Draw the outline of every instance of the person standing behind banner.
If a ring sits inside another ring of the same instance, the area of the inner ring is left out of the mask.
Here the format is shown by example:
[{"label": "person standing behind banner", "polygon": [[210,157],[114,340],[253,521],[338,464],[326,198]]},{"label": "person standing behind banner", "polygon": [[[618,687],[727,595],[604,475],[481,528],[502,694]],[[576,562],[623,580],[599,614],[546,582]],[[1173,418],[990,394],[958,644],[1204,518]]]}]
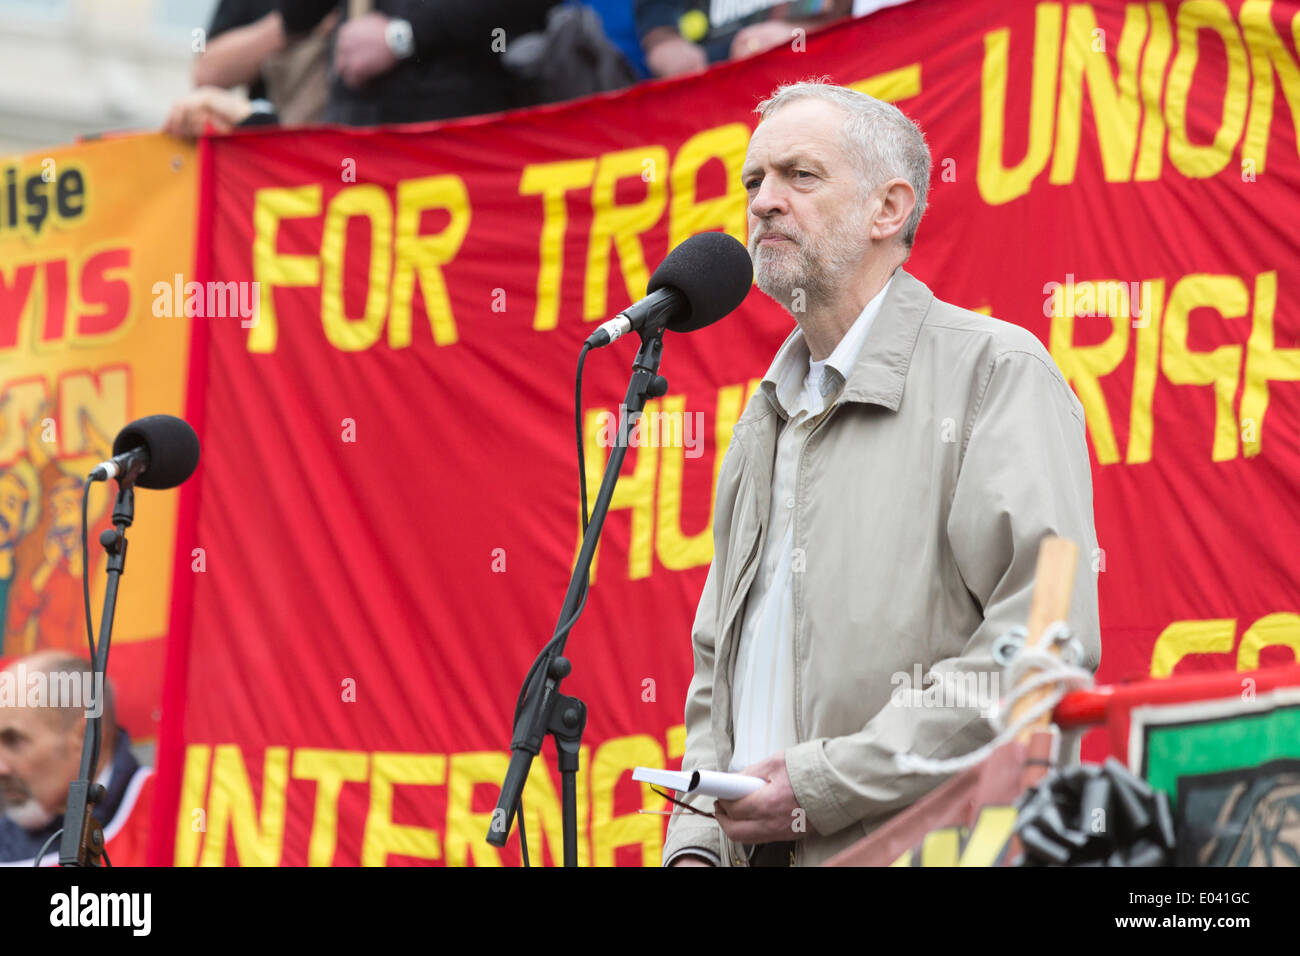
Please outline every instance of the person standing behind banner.
[{"label": "person standing behind banner", "polygon": [[758,54],[779,45],[792,42],[798,35],[795,31],[816,29],[848,16],[853,0],[756,0],[746,3],[720,4],[710,0],[636,0],[635,15],[647,66],[653,77],[670,77],[702,70],[711,64]]},{"label": "person standing behind banner", "polygon": [[517,82],[500,60],[512,37],[546,29],[546,14],[555,0],[350,0],[346,7],[337,0],[276,0],[288,36],[306,35],[336,8],[347,18],[334,31],[333,79],[324,121],[359,126],[436,120],[501,111],[524,103]]},{"label": "person standing behind banner", "polygon": [[606,33],[611,42],[622,52],[636,73],[638,80],[645,79],[649,76],[636,27],[632,0],[585,0],[585,4],[596,12],[601,19]]},{"label": "person standing behind banner", "polygon": [[195,61],[193,77],[196,88],[214,87],[225,91],[245,85],[250,102],[265,100],[283,125],[298,125],[321,121],[328,101],[329,82],[330,36],[337,18],[331,13],[309,34],[291,43],[286,35],[275,0],[220,0],[211,22],[202,52]]}]

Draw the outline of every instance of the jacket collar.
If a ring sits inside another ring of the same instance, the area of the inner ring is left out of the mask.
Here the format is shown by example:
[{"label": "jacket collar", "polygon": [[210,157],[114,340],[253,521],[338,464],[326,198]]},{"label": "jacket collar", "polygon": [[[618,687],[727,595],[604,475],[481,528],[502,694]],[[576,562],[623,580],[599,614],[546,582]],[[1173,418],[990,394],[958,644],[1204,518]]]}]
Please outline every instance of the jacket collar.
[{"label": "jacket collar", "polygon": [[[835,404],[857,402],[880,405],[894,412],[899,408],[909,367],[919,332],[934,296],[927,286],[900,267],[894,274],[891,284]],[[806,352],[802,330],[796,327],[782,345],[772,366],[760,387],[768,399],[768,408],[784,418],[785,413],[776,397],[779,382],[772,376],[793,350],[802,349]]]}]

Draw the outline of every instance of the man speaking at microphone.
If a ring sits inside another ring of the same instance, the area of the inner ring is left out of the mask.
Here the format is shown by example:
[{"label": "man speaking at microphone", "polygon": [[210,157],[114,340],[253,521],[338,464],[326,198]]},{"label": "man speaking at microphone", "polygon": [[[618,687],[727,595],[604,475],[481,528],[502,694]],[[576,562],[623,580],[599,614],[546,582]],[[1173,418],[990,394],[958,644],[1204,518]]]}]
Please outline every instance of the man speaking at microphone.
[{"label": "man speaking at microphone", "polygon": [[919,669],[927,683],[969,688],[999,672],[990,655],[995,638],[1027,621],[1039,542],[1051,534],[1073,540],[1085,555],[1072,597],[1070,626],[1085,650],[1083,666],[1095,671],[1100,659],[1091,480],[1082,408],[1042,344],[1026,329],[948,305],[904,269],[925,207],[931,160],[922,132],[894,106],[840,86],[798,82],[764,101],[741,173],[748,196],[749,247],[759,288],[788,310],[797,322],[735,428],[719,475],[714,520],[715,551],[693,627],[694,675],[687,695],[685,769],[729,770],[763,778],[769,783],[738,801],[699,799],[670,819],[663,859],[666,865],[816,865],[853,844],[945,779],[900,768],[893,758],[903,752],[936,759],[968,753],[993,738],[989,701],[945,693],[927,707],[920,693],[895,693]]}]

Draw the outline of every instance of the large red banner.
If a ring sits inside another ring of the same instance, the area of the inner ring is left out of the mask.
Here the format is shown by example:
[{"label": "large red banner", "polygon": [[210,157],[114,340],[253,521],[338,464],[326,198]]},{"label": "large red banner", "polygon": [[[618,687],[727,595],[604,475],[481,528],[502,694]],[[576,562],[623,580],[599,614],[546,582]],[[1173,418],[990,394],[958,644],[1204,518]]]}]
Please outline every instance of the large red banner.
[{"label": "large red banner", "polygon": [[[571,385],[578,347],[593,326],[643,294],[650,270],[686,235],[717,228],[745,238],[746,198],[739,174],[757,102],[782,83],[821,74],[895,102],[926,130],[935,161],[930,206],[908,268],[945,300],[1023,325],[1044,340],[1086,408],[1100,549],[1083,558],[1100,576],[1103,680],[1283,663],[1300,647],[1300,595],[1289,560],[1300,537],[1300,311],[1297,3],[1053,3],[926,0],[815,33],[753,60],[564,106],[422,128],[251,132],[203,142],[198,281],[259,283],[258,321],[195,320],[189,415],[201,431],[205,460],[183,493],[153,860],[181,864],[493,864],[518,861],[518,835],[500,853],[483,842],[508,756],[513,705],[521,677],[554,626],[578,540]],[[668,393],[649,410],[676,431],[629,453],[598,557],[590,601],[568,644],[575,672],[564,687],[591,708],[578,786],[581,863],[658,864],[663,801],[629,777],[633,765],[675,766],[683,750],[682,710],[691,669],[690,626],[711,554],[711,487],[732,426],[792,321],[756,290],[726,322],[666,342]],[[594,493],[635,343],[592,355],[585,380],[587,476]],[[555,861],[561,844],[558,790],[547,749],[530,779],[524,806],[534,860]]]}]

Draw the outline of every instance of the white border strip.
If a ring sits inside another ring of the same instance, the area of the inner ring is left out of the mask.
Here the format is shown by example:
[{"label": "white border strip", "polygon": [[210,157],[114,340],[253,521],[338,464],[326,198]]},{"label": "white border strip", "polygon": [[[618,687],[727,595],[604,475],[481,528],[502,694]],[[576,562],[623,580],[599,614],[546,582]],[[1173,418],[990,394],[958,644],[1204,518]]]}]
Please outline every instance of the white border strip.
[{"label": "white border strip", "polygon": [[1300,704],[1300,686],[1287,685],[1259,695],[1249,702],[1237,696],[1167,704],[1144,705],[1131,708],[1128,755],[1129,770],[1139,777],[1143,757],[1144,731],[1147,726],[1178,723],[1196,719],[1207,719],[1263,712],[1282,706]]}]

